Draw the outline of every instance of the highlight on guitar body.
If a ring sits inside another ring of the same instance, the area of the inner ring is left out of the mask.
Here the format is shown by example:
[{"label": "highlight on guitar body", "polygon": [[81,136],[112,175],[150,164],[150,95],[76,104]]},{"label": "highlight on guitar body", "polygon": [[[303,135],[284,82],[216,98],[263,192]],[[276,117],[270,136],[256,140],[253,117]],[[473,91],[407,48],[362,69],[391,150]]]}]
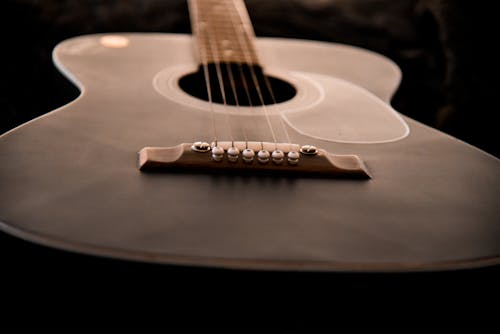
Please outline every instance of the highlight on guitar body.
[{"label": "highlight on guitar body", "polygon": [[342,44],[313,41],[256,37],[243,0],[188,0],[192,35],[159,33],[109,33],[79,36],[60,42],[52,53],[55,66],[82,91],[76,100],[0,136],[0,228],[7,233],[51,247],[107,257],[171,264],[247,269],[335,271],[409,271],[466,268],[500,263],[500,214],[496,200],[500,194],[500,160],[472,146],[404,116],[393,109],[390,102],[401,80],[401,71],[393,61],[374,52]]}]

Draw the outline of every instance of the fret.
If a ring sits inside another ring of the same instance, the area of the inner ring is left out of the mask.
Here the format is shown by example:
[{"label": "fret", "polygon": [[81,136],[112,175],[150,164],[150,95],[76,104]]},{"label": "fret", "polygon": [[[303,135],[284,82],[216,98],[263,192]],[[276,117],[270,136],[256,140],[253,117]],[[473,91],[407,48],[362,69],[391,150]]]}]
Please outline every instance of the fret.
[{"label": "fret", "polygon": [[254,44],[255,35],[243,0],[189,0],[192,30],[200,63],[228,62],[252,64],[259,65],[259,60]]}]

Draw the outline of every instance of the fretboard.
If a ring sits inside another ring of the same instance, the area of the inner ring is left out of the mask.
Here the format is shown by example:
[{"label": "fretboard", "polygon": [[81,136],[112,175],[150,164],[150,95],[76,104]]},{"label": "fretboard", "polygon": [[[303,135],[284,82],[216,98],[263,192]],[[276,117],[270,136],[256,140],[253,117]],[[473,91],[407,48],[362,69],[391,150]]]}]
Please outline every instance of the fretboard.
[{"label": "fretboard", "polygon": [[227,62],[253,64],[259,65],[258,57],[254,45],[254,41],[255,35],[243,0],[189,0],[189,5],[193,35],[195,39],[198,58],[200,63],[208,63]]}]

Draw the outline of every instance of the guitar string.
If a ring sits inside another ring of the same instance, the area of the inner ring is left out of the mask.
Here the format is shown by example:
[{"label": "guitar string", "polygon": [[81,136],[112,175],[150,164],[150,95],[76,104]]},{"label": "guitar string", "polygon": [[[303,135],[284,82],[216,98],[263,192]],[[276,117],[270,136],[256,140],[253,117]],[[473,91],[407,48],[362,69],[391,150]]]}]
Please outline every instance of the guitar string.
[{"label": "guitar string", "polygon": [[[236,105],[236,109],[235,113],[240,115],[240,105],[232,68],[230,62],[223,58],[230,57],[233,50],[231,49],[224,49],[222,55],[228,76],[232,94]],[[223,83],[223,79],[221,73],[219,62],[216,62],[216,66],[218,66],[218,76],[221,83],[221,91],[223,96],[224,104],[227,105],[227,100],[225,94],[225,88]],[[242,127],[243,132],[243,136],[245,143],[245,148],[248,148],[248,137],[246,127],[244,123]],[[245,87],[246,94],[249,100],[249,103],[251,103],[250,94],[248,90],[248,86],[245,79],[244,87]],[[221,41],[223,47],[227,46],[229,45],[223,45],[225,41],[229,42],[228,38]],[[233,137],[232,145],[234,146],[234,135]],[[217,33],[213,35],[217,38]],[[231,132],[233,128],[230,126]],[[215,12],[215,6],[213,10]]]},{"label": "guitar string", "polygon": [[[233,16],[230,14],[234,29],[239,28],[240,31],[236,31],[239,45],[248,64],[252,80],[262,106],[266,120],[275,144],[275,149],[277,149],[277,140],[276,135],[269,117],[258,78],[252,65],[252,60],[248,45],[248,41],[239,32],[246,33],[242,16],[235,3],[234,5],[240,19],[241,26],[235,24]],[[234,140],[233,131],[228,118],[227,107],[227,101],[217,46],[217,41],[214,34],[207,33],[207,24],[202,20],[201,15],[196,15],[200,18],[197,31],[201,38],[200,30],[204,32],[205,41],[206,43],[206,35],[210,36],[209,38],[210,47],[215,66],[221,94],[223,101],[223,105],[226,122],[229,129],[229,134],[234,147]],[[213,102],[210,72],[208,65],[208,58],[206,54],[205,48],[200,48],[204,75],[207,92],[211,113],[212,125],[214,133],[214,141],[217,146],[218,139]],[[228,74],[233,95],[235,99],[237,110],[240,108],[235,85],[233,72],[230,64],[225,61],[226,66],[226,70]],[[238,62],[240,75],[250,107],[252,104],[252,100],[250,94],[247,80],[243,70],[242,64]],[[273,103],[277,104],[274,92],[267,76],[263,73],[264,82]],[[280,122],[288,142],[290,141],[288,132],[280,117]],[[248,140],[245,127],[243,127],[244,136],[247,149],[248,147]],[[197,6],[192,6],[195,10],[196,14],[199,13]],[[213,12],[217,9],[213,7]],[[189,1],[191,3],[197,1]],[[262,148],[264,147],[262,142]]]},{"label": "guitar string", "polygon": [[[229,15],[232,21],[238,40],[239,45],[243,52],[243,55],[249,67],[252,81],[255,87],[264,115],[272,136],[275,145],[275,149],[277,149],[277,138],[270,119],[265,103],[257,76],[254,69],[252,65],[253,63],[249,48],[246,41],[242,41],[243,34],[241,34],[246,32],[243,27],[244,23],[241,14],[233,1],[230,1],[233,5],[240,19],[241,25],[237,24],[234,20],[233,16]],[[262,149],[264,146],[262,142],[261,142]],[[227,1],[225,1],[225,2],[227,6]]]},{"label": "guitar string", "polygon": [[248,85],[248,83],[246,79],[246,74],[245,76],[243,66],[240,61],[238,64],[239,74],[243,84],[245,93],[250,107],[253,107],[253,103],[251,98],[250,91]]},{"label": "guitar string", "polygon": [[[230,61],[227,60],[228,57],[229,59],[234,52],[233,48],[225,48],[230,46],[230,39],[223,39],[221,42],[224,49],[222,55],[223,53],[223,58],[231,89],[232,94],[235,102],[236,107],[235,114],[238,115],[240,114],[240,105],[237,91],[233,72]],[[245,148],[248,148],[248,138],[245,124],[243,124],[242,128],[245,144]],[[225,35],[227,35],[227,31],[224,31]],[[234,141],[233,144],[234,147]]]},{"label": "guitar string", "polygon": [[[253,104],[246,76],[244,73],[243,66],[241,62],[237,62],[239,72],[239,76],[243,85],[244,90],[247,101],[251,112],[253,112]],[[239,111],[240,105],[235,83],[233,70],[230,64],[226,62],[227,70],[231,85],[232,90],[235,100],[237,108],[237,111]],[[248,137],[246,129],[246,123],[242,126],[245,142],[245,148],[249,149],[248,148]],[[236,29],[233,30],[236,32]],[[263,147],[263,143],[261,146]],[[234,21],[233,24],[234,26]]]},{"label": "guitar string", "polygon": [[[244,88],[246,98],[251,111],[253,113],[253,104],[246,76],[244,73],[243,66],[241,62],[236,62],[239,70],[239,75]],[[232,90],[235,100],[238,112],[240,109],[240,105],[234,78],[234,74],[232,68],[228,62],[226,62],[227,70],[231,85]],[[245,148],[249,149],[248,148],[248,137],[246,129],[246,123],[242,127],[244,135],[245,143]]]},{"label": "guitar string", "polygon": [[[238,66],[240,78],[242,81],[242,82],[247,100],[251,111],[253,114],[253,103],[251,98],[250,91],[248,85],[248,83],[244,74],[243,66],[241,62],[238,62]],[[246,148],[248,148],[248,144],[247,142]]]},{"label": "guitar string", "polygon": [[[240,109],[239,99],[237,93],[235,82],[232,69],[230,63],[226,61],[225,63],[226,67],[226,71],[228,74],[229,79],[232,92],[235,100],[236,108],[236,113],[239,113]],[[242,129],[243,130],[243,134],[245,142],[245,148],[248,148],[248,138],[245,125],[244,123]]]},{"label": "guitar string", "polygon": [[[199,13],[197,5],[195,0],[190,0],[188,4],[193,17],[193,22],[198,22],[196,29],[196,32],[198,36],[198,48],[200,52],[200,56],[202,64],[207,94],[211,116],[212,130],[213,130],[214,140],[216,147],[218,143],[218,137],[215,117],[215,113],[213,103],[212,92],[210,80],[210,76],[208,66],[208,58],[206,54],[205,47],[201,46],[202,35],[201,32],[202,30],[206,35],[206,23],[202,19]],[[199,20],[195,19],[199,16]]]},{"label": "guitar string", "polygon": [[[226,124],[229,130],[229,135],[231,139],[232,146],[234,146],[233,130],[231,126],[229,121],[229,117],[227,111],[227,102],[222,74],[219,56],[218,51],[217,40],[215,36],[216,34],[215,28],[216,27],[212,26],[212,33],[208,35],[210,36],[209,39],[210,48],[212,55],[216,71],[219,87],[223,102],[223,112],[225,116]],[[217,8],[215,6],[211,12],[215,12]]]},{"label": "guitar string", "polygon": [[[275,97],[274,91],[273,91],[271,83],[268,76],[263,72],[263,77],[267,88],[272,100],[273,104],[277,104],[277,101]],[[285,137],[287,141],[287,143],[291,143],[289,134],[287,128],[284,123],[283,118],[280,114],[278,118],[281,126],[284,131]]]},{"label": "guitar string", "polygon": [[[269,124],[270,124],[269,117],[267,111],[267,107],[265,107],[263,96],[260,88],[254,68],[249,64],[251,72],[252,78],[256,87],[258,94],[264,110]],[[262,75],[264,79],[265,85],[271,98],[272,104],[277,104],[277,101],[269,79],[267,75],[262,70]],[[241,24],[239,27],[242,32],[246,32],[243,27],[245,27],[244,20],[241,8],[238,8],[235,2],[231,1],[239,17],[239,20]],[[239,38],[239,42],[242,47],[244,44],[244,53],[248,63],[249,49],[247,40],[248,39],[244,38],[244,43],[240,43],[243,36],[243,34],[237,34]],[[280,115],[279,119],[281,127],[284,133],[286,139],[289,144],[290,142],[290,136],[281,116]],[[237,27],[234,22],[234,19],[231,15],[231,19],[233,23],[233,26]],[[277,143],[274,135],[275,147],[277,147]],[[244,36],[247,36],[246,33]]]},{"label": "guitar string", "polygon": [[[273,104],[277,104],[277,101],[270,81],[268,76],[262,70],[262,73],[266,87],[271,97],[272,103]],[[280,116],[279,118],[280,124],[284,132],[286,139],[288,143],[291,143],[289,134],[282,117]],[[236,4],[235,7],[240,18],[240,21],[243,23],[242,11],[237,8],[236,9]]]}]

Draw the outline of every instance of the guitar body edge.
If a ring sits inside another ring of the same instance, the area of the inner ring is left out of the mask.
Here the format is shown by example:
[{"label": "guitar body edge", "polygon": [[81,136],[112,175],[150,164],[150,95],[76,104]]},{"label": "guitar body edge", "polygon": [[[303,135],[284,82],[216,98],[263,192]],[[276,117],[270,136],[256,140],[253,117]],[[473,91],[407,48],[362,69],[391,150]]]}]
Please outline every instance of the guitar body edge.
[{"label": "guitar body edge", "polygon": [[[211,137],[208,114],[200,103],[191,108],[179,91],[170,99],[154,88],[154,79],[164,69],[175,63],[195,70],[197,62],[192,55],[191,42],[187,36],[162,34],[124,34],[129,40],[129,50],[104,48],[100,43],[100,35],[78,37],[62,43],[54,51],[55,64],[83,91],[79,98],[67,105],[0,136],[0,228],[8,233],[49,246],[85,253],[141,261],[247,269],[355,271],[403,271],[455,269],[500,263],[500,213],[497,205],[500,192],[500,160],[471,146],[403,116],[410,132],[399,140],[375,144],[331,142],[310,137],[289,127],[292,142],[312,144],[338,154],[358,154],[365,162],[374,179],[368,181],[312,179],[294,179],[230,175],[142,174],[136,168],[136,153],[145,146],[169,146]],[[316,42],[263,39],[258,41],[263,62],[270,71],[296,73],[318,82],[334,77],[359,86],[366,101],[389,101],[400,80],[400,73],[393,63],[380,56],[354,48]],[[307,106],[304,101],[303,111],[314,113],[318,105]],[[296,99],[285,106],[291,107],[303,100]],[[288,111],[276,109],[276,115]],[[255,134],[264,133],[256,127]]]}]

